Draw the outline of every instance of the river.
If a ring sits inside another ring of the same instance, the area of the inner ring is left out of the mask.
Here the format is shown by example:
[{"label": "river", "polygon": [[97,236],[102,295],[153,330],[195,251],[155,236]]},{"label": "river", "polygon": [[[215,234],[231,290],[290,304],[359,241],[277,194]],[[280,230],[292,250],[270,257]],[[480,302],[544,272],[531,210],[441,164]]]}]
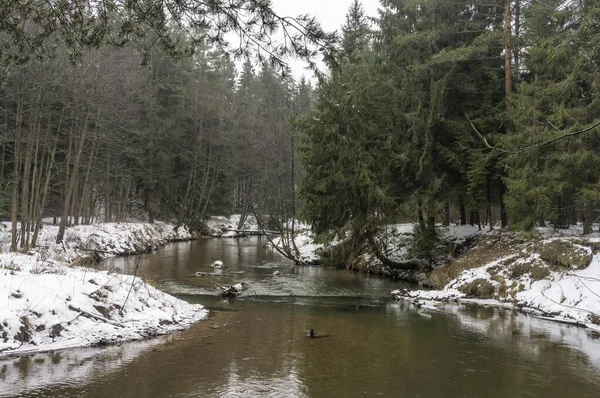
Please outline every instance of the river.
[{"label": "river", "polygon": [[[389,299],[391,290],[408,285],[379,277],[314,267],[296,267],[265,246],[260,238],[202,240],[171,244],[156,253],[109,260],[100,265],[139,275],[161,289],[188,301],[204,304],[211,312],[209,319],[185,331],[149,340],[102,348],[75,349],[0,361],[0,396],[42,397],[445,397],[600,397],[600,336],[585,329],[547,321],[507,310],[451,305],[438,312],[429,312]],[[216,283],[227,285],[244,280],[248,287],[243,299],[220,299]],[[198,277],[195,272],[213,272],[209,265],[216,260],[224,261],[225,267],[220,276]],[[307,338],[310,327],[322,338]]]}]

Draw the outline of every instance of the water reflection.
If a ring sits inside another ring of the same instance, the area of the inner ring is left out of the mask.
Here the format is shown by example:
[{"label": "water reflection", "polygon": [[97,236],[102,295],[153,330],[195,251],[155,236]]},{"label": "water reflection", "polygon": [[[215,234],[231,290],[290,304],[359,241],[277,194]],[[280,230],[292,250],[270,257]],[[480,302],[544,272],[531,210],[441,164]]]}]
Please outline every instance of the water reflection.
[{"label": "water reflection", "polygon": [[101,349],[95,348],[84,348],[36,354],[28,357],[20,357],[0,361],[0,396],[21,396],[28,392],[50,388],[56,384],[62,384],[77,388],[84,388],[92,380],[100,377],[104,377],[126,366],[139,356],[155,347],[160,346],[168,342],[168,336],[139,342],[131,342],[116,346],[112,346]]},{"label": "water reflection", "polygon": [[[370,296],[389,297],[390,290],[398,288],[399,284],[390,280],[374,276],[345,272],[317,267],[298,267],[267,246],[259,237],[238,239],[215,239],[175,243],[161,251],[150,255],[116,258],[105,261],[101,266],[105,269],[117,268],[123,272],[132,273],[139,261],[142,276],[155,284],[158,288],[172,294],[203,295],[212,295],[217,292],[216,283],[227,285],[243,280],[248,286],[247,295],[252,296],[336,296],[340,297],[355,296]],[[209,266],[216,260],[224,261],[224,268],[216,273],[220,276],[196,277],[197,272],[212,273],[216,270]],[[274,271],[279,271],[281,275],[273,276]]]},{"label": "water reflection", "polygon": [[[396,284],[389,280],[316,268],[293,267],[255,241],[246,240],[252,250],[231,240],[172,245],[164,252],[142,257],[144,272],[158,284],[187,292],[182,298],[208,306],[211,311],[209,319],[187,330],[163,338],[100,349],[72,350],[0,362],[0,396],[47,397],[255,397],[352,397],[356,396],[457,397],[595,397],[600,389],[600,340],[590,337],[585,329],[549,322],[506,310],[449,305],[434,313],[423,311],[403,302],[393,302],[383,298]],[[257,287],[258,292],[242,300],[227,300],[198,293],[212,292],[211,279],[188,276],[216,259],[224,260],[231,271],[244,271],[244,280]],[[126,268],[137,260],[132,257],[106,265]],[[309,340],[307,332],[311,328],[330,337]],[[274,268],[287,275],[280,280],[272,277]]]}]

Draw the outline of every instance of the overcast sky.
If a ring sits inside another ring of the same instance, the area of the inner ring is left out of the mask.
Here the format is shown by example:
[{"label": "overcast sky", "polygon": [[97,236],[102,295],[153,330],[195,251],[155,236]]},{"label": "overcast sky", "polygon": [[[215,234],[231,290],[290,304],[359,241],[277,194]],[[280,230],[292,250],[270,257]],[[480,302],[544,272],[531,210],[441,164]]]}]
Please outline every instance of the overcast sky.
[{"label": "overcast sky", "polygon": [[[286,16],[296,16],[300,14],[309,14],[314,15],[326,31],[339,30],[345,20],[345,16],[353,0],[272,0],[273,8],[279,15]],[[362,0],[363,7],[367,16],[377,16],[377,11],[379,4],[379,0]],[[308,77],[312,73],[303,69],[306,66],[295,60],[291,60],[290,63],[295,77],[298,78],[304,74]]]}]

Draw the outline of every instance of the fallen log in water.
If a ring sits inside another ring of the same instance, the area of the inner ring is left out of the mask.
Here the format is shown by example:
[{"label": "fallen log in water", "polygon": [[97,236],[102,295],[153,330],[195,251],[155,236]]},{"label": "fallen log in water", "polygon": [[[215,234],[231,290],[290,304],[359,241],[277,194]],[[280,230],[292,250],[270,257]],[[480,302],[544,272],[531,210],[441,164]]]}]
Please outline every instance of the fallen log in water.
[{"label": "fallen log in water", "polygon": [[221,285],[215,281],[216,285],[223,291],[220,294],[221,297],[231,297],[236,298],[240,296],[243,292],[245,289],[245,283],[243,282],[238,283],[230,286],[228,287]]},{"label": "fallen log in water", "polygon": [[200,272],[196,272],[193,274],[187,276],[194,277],[194,276],[198,277],[236,277],[244,273],[244,271],[230,272],[226,273],[220,272],[204,272],[198,271]]}]

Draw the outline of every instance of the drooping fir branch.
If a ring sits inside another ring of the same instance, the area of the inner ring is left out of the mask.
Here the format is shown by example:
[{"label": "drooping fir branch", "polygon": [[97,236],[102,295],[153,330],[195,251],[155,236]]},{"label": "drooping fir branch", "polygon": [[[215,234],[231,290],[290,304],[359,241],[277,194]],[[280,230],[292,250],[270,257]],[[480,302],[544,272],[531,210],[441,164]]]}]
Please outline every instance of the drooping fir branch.
[{"label": "drooping fir branch", "polygon": [[[120,46],[152,36],[155,40],[145,40],[145,50],[158,43],[170,54],[177,57],[191,55],[207,44],[227,47],[232,44],[234,54],[238,56],[255,55],[265,62],[284,70],[286,57],[299,57],[309,60],[321,50],[331,48],[336,40],[335,34],[325,32],[315,18],[309,15],[300,15],[296,17],[281,16],[274,11],[270,0],[100,0],[64,1],[11,0],[0,2],[0,46],[3,63],[22,63],[33,57],[46,57],[60,43],[69,49],[73,61],[78,60],[85,48],[97,48],[104,45]],[[239,38],[238,43],[229,43],[229,33],[235,33]],[[277,35],[281,37],[279,41],[273,38]]]},{"label": "drooping fir branch", "polygon": [[505,149],[495,146],[491,145],[487,140],[478,130],[474,125],[469,117],[465,114],[472,128],[476,134],[483,143],[487,149],[495,150],[496,151],[507,154],[520,154],[525,153],[530,151],[553,143],[562,140],[566,138],[577,136],[583,134],[592,130],[600,125],[600,120],[596,121],[591,125],[586,128],[579,130],[567,133],[562,134],[553,138],[531,145],[517,149]]}]

